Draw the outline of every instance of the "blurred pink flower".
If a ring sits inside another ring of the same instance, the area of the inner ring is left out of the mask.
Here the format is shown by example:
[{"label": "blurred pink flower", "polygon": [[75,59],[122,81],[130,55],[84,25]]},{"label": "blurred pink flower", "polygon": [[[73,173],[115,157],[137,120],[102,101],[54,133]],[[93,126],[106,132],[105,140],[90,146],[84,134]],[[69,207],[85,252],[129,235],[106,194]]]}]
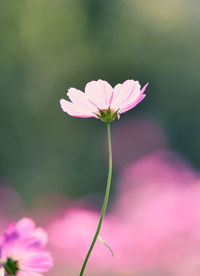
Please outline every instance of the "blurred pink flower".
[{"label": "blurred pink flower", "polygon": [[105,113],[110,108],[112,116],[116,115],[116,117],[125,112],[131,109],[137,105],[145,96],[144,92],[148,84],[145,85],[142,89],[138,81],[130,80],[125,81],[121,84],[117,84],[114,88],[107,82],[103,80],[98,80],[96,81],[92,81],[88,83],[85,88],[85,94],[81,91],[74,88],[70,88],[67,94],[71,102],[61,99],[60,102],[63,111],[74,117],[80,117],[84,118],[93,117],[98,118],[101,114],[100,110]]},{"label": "blurred pink flower", "polygon": [[170,152],[165,151],[150,155],[130,165],[125,169],[119,182],[118,197],[113,207],[113,214],[120,219],[122,223],[127,223],[132,234],[132,238],[127,246],[129,254],[133,256],[132,265],[136,272],[158,272],[165,275],[183,275],[183,262],[185,269],[185,273],[191,276],[196,275],[200,265],[200,260],[197,267],[196,259],[200,259],[199,247],[200,248],[200,214],[198,210],[200,209],[200,182],[199,173],[193,169],[179,156]]},{"label": "blurred pink flower", "polygon": [[[199,173],[194,170],[181,157],[176,154],[165,151],[149,155],[141,159],[125,168],[120,179],[116,199],[110,212],[105,217],[105,222],[102,228],[100,235],[109,245],[114,250],[114,257],[111,256],[107,248],[98,241],[93,254],[90,260],[90,265],[87,269],[87,275],[97,276],[100,275],[125,276],[136,275],[195,276],[199,275],[200,259],[200,255],[199,251],[200,245],[200,215],[199,211],[200,207],[200,180]],[[90,233],[95,231],[98,218],[98,212],[85,209],[83,205],[82,208],[75,208],[67,210],[63,217],[58,218],[49,226],[50,242],[56,257],[58,266],[69,269],[69,275],[76,275],[80,268],[80,261],[84,255],[91,241]]]},{"label": "blurred pink flower", "polygon": [[49,252],[43,248],[47,242],[47,233],[41,228],[35,228],[35,223],[30,218],[24,218],[16,223],[10,223],[0,241],[0,260],[5,263],[4,267],[8,275],[11,275],[12,271],[12,275],[23,276],[42,276],[42,272],[43,273],[49,270],[52,266],[52,258]]},{"label": "blurred pink flower", "polygon": [[[49,241],[55,253],[56,263],[62,265],[64,264],[74,270],[74,274],[77,274],[80,267],[81,262],[87,251],[92,238],[90,233],[94,233],[96,229],[99,216],[99,212],[86,209],[82,207],[83,208],[75,208],[67,210],[63,216],[57,219],[52,223],[50,225],[48,230],[50,239]],[[102,273],[106,271],[112,271],[116,266],[118,270],[125,271],[127,266],[127,256],[124,252],[123,248],[123,244],[128,242],[130,237],[128,227],[126,224],[122,225],[120,221],[116,218],[114,216],[106,215],[104,219],[104,223],[100,235],[103,240],[111,247],[116,254],[113,259],[108,249],[99,241],[96,243],[94,252],[91,256],[90,265],[87,269],[88,273],[94,274],[97,270]]]}]

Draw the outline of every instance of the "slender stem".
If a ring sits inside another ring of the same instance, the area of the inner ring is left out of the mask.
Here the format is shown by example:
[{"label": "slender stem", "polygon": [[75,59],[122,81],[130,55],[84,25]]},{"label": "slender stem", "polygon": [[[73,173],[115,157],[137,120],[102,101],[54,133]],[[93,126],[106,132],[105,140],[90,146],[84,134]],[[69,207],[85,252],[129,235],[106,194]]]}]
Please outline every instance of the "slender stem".
[{"label": "slender stem", "polygon": [[106,211],[109,195],[111,183],[112,171],[112,151],[111,140],[110,127],[110,123],[107,123],[108,148],[109,158],[109,166],[108,173],[106,190],[105,194],[104,201],[97,229],[92,242],[85,259],[80,273],[80,276],[82,276],[84,272],[89,258],[95,244],[99,234],[102,224],[104,216]]}]

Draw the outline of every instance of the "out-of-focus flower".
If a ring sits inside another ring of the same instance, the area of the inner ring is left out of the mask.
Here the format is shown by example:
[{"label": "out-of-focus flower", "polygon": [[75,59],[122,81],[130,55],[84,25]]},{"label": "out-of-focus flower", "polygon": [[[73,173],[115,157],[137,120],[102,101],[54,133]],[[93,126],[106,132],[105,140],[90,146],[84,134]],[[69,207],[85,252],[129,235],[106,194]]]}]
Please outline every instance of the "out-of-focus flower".
[{"label": "out-of-focus flower", "polygon": [[199,173],[192,169],[185,160],[176,154],[166,151],[162,152],[158,152],[143,158],[135,163],[130,164],[124,171],[119,183],[118,197],[113,209],[113,214],[124,223],[128,224],[133,237],[127,245],[127,251],[128,255],[132,255],[132,262],[133,268],[139,275],[143,273],[152,273],[160,275],[170,275],[182,276],[184,269],[186,275],[197,275],[200,265],[200,260],[197,265],[197,259],[200,259],[199,249],[200,247],[200,233],[198,230],[200,227],[200,216],[199,212],[200,204],[200,186]]},{"label": "out-of-focus flower", "polygon": [[138,81],[130,80],[125,81],[121,84],[117,84],[114,88],[107,82],[103,80],[98,80],[96,81],[92,81],[87,84],[85,88],[85,94],[81,91],[74,88],[70,88],[67,94],[71,102],[61,98],[60,103],[63,110],[65,112],[72,116],[85,118],[92,117],[99,118],[106,122],[110,122],[118,116],[123,113],[131,109],[137,105],[146,96],[144,92],[148,84],[148,82],[142,89]]},{"label": "out-of-focus flower", "polygon": [[44,248],[47,242],[47,233],[41,228],[35,228],[35,224],[32,219],[27,218],[23,218],[16,223],[10,223],[0,241],[0,259],[4,269],[6,275],[29,276],[42,276],[44,272],[48,271],[52,266],[52,258],[50,253],[46,250]]},{"label": "out-of-focus flower", "polygon": [[[51,223],[48,229],[50,239],[49,242],[53,249],[53,252],[56,252],[55,256],[57,265],[64,265],[64,264],[73,270],[73,274],[77,274],[80,266],[81,261],[87,251],[88,247],[91,242],[91,233],[95,233],[99,216],[97,211],[87,209],[82,206],[82,208],[74,208],[68,209],[62,217],[58,218]],[[88,266],[87,271],[88,275],[96,275],[96,270],[103,275],[105,275],[102,273],[115,271],[116,266],[117,270],[123,272],[128,269],[127,266],[127,257],[124,253],[123,244],[126,244],[131,237],[129,234],[128,225],[122,224],[120,220],[111,215],[106,215],[104,219],[104,223],[101,230],[100,237],[111,247],[114,252],[114,258],[112,258],[111,254],[107,248],[98,240],[95,246],[95,250],[90,259],[90,266]]]},{"label": "out-of-focus flower", "polygon": [[[90,264],[87,269],[87,275],[97,276],[101,275],[124,276],[158,275],[173,276],[182,276],[184,275],[197,276],[199,272],[200,262],[200,255],[199,251],[200,245],[200,216],[199,212],[200,206],[200,188],[199,173],[190,167],[186,161],[176,154],[166,151],[152,154],[141,159],[125,168],[120,179],[116,199],[110,212],[106,215],[100,236],[107,242],[114,252],[113,259],[109,251],[98,241],[95,246],[95,250],[90,260]],[[58,266],[64,269],[69,268],[69,275],[76,275],[80,266],[80,262],[91,241],[90,233],[96,230],[96,223],[98,219],[98,212],[85,209],[83,205],[82,208],[75,208],[67,210],[64,216],[55,219],[49,227],[50,239],[50,243],[54,251]]]}]

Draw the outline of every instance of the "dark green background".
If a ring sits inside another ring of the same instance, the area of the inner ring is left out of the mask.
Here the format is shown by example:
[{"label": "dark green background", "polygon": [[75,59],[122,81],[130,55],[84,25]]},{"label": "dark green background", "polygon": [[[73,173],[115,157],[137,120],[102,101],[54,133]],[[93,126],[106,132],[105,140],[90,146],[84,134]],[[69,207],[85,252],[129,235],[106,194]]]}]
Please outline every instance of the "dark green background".
[{"label": "dark green background", "polygon": [[130,78],[138,79],[143,86],[149,80],[148,97],[137,108],[123,115],[121,120],[112,124],[122,124],[125,119],[143,116],[160,124],[167,134],[171,148],[183,154],[198,168],[200,167],[200,128],[199,124],[200,110],[200,2],[193,0],[147,0],[84,0],[1,0],[0,5],[0,139],[0,167],[1,185],[11,185],[29,202],[39,195],[62,193],[72,197],[79,197],[90,193],[103,192],[106,175],[106,165],[104,154],[105,125],[94,119],[80,119],[71,117],[62,112],[59,106],[59,99],[65,97],[68,88],[72,86],[83,90],[86,82],[100,78],[109,81],[112,85]]}]

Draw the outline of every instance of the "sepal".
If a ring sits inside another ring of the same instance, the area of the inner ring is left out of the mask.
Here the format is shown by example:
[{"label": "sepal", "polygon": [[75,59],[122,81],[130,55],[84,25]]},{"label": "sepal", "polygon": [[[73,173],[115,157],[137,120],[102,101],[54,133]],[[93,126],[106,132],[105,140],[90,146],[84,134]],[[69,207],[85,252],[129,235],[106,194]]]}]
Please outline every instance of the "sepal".
[{"label": "sepal", "polygon": [[119,116],[118,111],[120,110],[115,111],[111,109],[110,110],[110,106],[108,109],[102,110],[99,109],[99,113],[95,113],[101,121],[108,123],[112,122],[113,121]]}]

